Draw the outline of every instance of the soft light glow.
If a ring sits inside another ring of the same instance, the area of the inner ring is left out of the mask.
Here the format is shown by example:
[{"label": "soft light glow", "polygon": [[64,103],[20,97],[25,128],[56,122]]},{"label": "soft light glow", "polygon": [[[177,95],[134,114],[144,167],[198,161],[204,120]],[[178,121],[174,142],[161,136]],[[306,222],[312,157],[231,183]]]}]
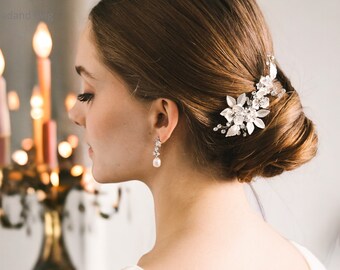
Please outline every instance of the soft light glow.
[{"label": "soft light glow", "polygon": [[21,143],[21,148],[22,146],[23,150],[28,151],[30,151],[32,148],[34,144],[34,141],[30,138],[25,138],[27,139],[23,139]]},{"label": "soft light glow", "polygon": [[41,202],[46,199],[47,195],[46,194],[43,190],[37,190],[36,193],[38,201]]},{"label": "soft light glow", "polygon": [[27,164],[28,160],[28,156],[26,152],[22,150],[19,150],[15,151],[12,155],[12,157],[13,161],[17,163],[18,164],[23,166]]},{"label": "soft light glow", "polygon": [[52,172],[50,177],[51,183],[54,187],[55,187],[59,186],[59,176],[57,172]]},{"label": "soft light glow", "polygon": [[31,107],[34,108],[43,107],[43,99],[38,86],[35,86],[33,90],[33,91],[30,101]]},{"label": "soft light glow", "polygon": [[50,182],[50,176],[48,172],[45,172],[41,173],[41,180],[43,184],[48,185]]},{"label": "soft light glow", "polygon": [[80,165],[76,165],[72,167],[71,170],[71,175],[75,177],[77,177],[81,175],[84,171],[83,167]]},{"label": "soft light glow", "polygon": [[79,143],[79,140],[77,136],[75,135],[69,135],[67,139],[67,140],[70,144],[73,149],[77,148]]},{"label": "soft light glow", "polygon": [[77,98],[75,94],[73,93],[69,93],[66,98],[65,101],[65,105],[67,113],[68,112],[72,109],[75,104],[77,100]]},{"label": "soft light glow", "polygon": [[30,111],[32,112],[30,113],[32,118],[36,120],[44,118],[43,117],[44,113],[42,108],[34,108]]},{"label": "soft light glow", "polygon": [[30,187],[28,188],[27,189],[27,194],[31,195],[35,194],[35,192],[34,188]]},{"label": "soft light glow", "polygon": [[49,239],[52,235],[53,237],[53,220],[52,213],[51,213],[47,211],[44,213],[44,217],[45,225],[44,223],[45,230],[45,234]]},{"label": "soft light glow", "polygon": [[9,175],[8,177],[13,181],[21,181],[23,178],[23,174],[19,171],[11,171],[10,170]]},{"label": "soft light glow", "polygon": [[49,56],[52,49],[52,41],[50,33],[46,24],[42,22],[40,22],[37,28],[33,38],[33,46],[34,50],[37,55],[38,56],[42,58],[46,58]]},{"label": "soft light glow", "polygon": [[1,77],[5,68],[5,61],[1,48],[0,50],[0,77]]},{"label": "soft light glow", "polygon": [[9,91],[8,94],[8,104],[9,110],[13,111],[17,111],[20,107],[20,102],[19,97],[16,91]]},{"label": "soft light glow", "polygon": [[58,148],[58,152],[63,158],[67,158],[71,156],[73,151],[71,146],[69,142],[64,141],[60,143],[59,142]]},{"label": "soft light glow", "polygon": [[81,184],[87,192],[92,193],[96,192],[95,191],[96,182],[95,181],[90,170],[86,168],[82,177]]},{"label": "soft light glow", "polygon": [[44,114],[43,105],[43,99],[39,89],[39,87],[35,86],[33,90],[32,96],[30,100],[31,108],[32,106],[31,113],[31,117],[36,120],[39,119],[43,118]]}]

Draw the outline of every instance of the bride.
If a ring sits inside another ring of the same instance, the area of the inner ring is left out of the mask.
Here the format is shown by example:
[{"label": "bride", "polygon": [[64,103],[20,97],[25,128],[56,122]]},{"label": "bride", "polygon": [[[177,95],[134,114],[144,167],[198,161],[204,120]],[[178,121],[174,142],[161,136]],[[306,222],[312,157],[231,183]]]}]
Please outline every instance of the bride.
[{"label": "bride", "polygon": [[150,270],[261,269],[292,270],[325,269],[315,256],[305,248],[285,238],[251,209],[242,186],[257,177],[269,178],[296,168],[312,159],[316,153],[318,140],[313,122],[304,115],[298,92],[275,60],[272,40],[262,13],[254,0],[102,0],[92,10],[79,43],[76,64],[76,69],[83,81],[83,92],[78,97],[78,101],[69,114],[72,121],[83,127],[93,163],[92,173],[97,182],[104,183],[114,183],[136,179],[144,182],[151,190],[155,204],[156,228],[156,241],[152,250],[140,258],[137,265],[126,268]]}]

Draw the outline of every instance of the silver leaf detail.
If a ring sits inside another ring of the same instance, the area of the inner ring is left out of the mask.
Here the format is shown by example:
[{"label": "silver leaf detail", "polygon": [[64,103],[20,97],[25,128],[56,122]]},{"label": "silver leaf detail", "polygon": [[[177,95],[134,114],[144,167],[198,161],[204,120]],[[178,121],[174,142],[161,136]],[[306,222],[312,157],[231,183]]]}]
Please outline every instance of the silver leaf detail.
[{"label": "silver leaf detail", "polygon": [[263,129],[265,128],[265,124],[264,123],[261,119],[257,118],[256,118],[254,122],[255,125],[260,128]]},{"label": "silver leaf detail", "polygon": [[277,69],[275,64],[271,62],[270,65],[270,77],[273,81],[276,77],[277,73]]},{"label": "silver leaf detail", "polygon": [[237,135],[238,131],[239,133],[240,127],[236,125],[234,125],[229,128],[227,133],[226,136],[227,137],[233,136]]},{"label": "silver leaf detail", "polygon": [[265,110],[263,109],[256,112],[257,117],[261,117],[261,118],[266,116],[271,112],[269,110]]},{"label": "silver leaf detail", "polygon": [[241,106],[243,106],[247,100],[246,94],[244,93],[240,95],[237,100],[237,104]]},{"label": "silver leaf detail", "polygon": [[252,122],[248,122],[247,125],[248,134],[251,135],[253,133],[254,129],[254,124]]},{"label": "silver leaf detail", "polygon": [[231,97],[232,96],[228,96],[226,97],[227,103],[229,106],[230,107],[232,108],[235,104],[236,106],[236,102],[235,98]]}]

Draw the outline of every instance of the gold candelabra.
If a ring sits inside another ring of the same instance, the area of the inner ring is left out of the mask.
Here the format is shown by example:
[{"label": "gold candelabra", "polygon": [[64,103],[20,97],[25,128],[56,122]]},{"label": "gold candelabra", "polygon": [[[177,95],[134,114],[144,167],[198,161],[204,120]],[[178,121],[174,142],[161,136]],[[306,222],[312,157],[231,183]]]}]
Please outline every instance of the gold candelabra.
[{"label": "gold candelabra", "polygon": [[[58,144],[56,132],[57,125],[55,121],[51,119],[51,104],[50,100],[51,80],[51,70],[50,61],[48,57],[52,49],[52,40],[46,24],[40,22],[33,38],[33,45],[37,58],[37,66],[39,86],[34,87],[31,103],[31,115],[33,122],[33,138],[27,138],[22,141],[21,148],[12,154],[10,148],[10,137],[11,133],[9,111],[18,109],[20,103],[18,96],[12,92],[6,95],[6,84],[2,76],[5,66],[4,57],[0,49],[0,189],[0,216],[1,226],[6,229],[19,229],[26,225],[28,235],[30,231],[27,221],[30,213],[26,199],[28,195],[35,194],[43,207],[41,215],[41,221],[44,225],[44,241],[39,258],[34,269],[61,269],[66,270],[75,269],[69,257],[64,244],[61,226],[63,219],[68,218],[69,214],[64,212],[65,198],[72,189],[78,189],[88,192],[92,192],[97,196],[101,195],[99,191],[89,187],[90,171],[78,161],[82,153],[82,147],[77,136],[70,135]],[[4,197],[16,196],[20,200],[21,210],[19,221],[13,222],[2,206]],[[74,104],[76,98],[74,94],[69,94],[65,102],[66,110],[70,109]],[[111,207],[118,212],[121,195],[121,190],[119,187],[118,202]],[[98,212],[102,218],[110,218],[110,215]],[[80,206],[79,211],[85,211]]]}]

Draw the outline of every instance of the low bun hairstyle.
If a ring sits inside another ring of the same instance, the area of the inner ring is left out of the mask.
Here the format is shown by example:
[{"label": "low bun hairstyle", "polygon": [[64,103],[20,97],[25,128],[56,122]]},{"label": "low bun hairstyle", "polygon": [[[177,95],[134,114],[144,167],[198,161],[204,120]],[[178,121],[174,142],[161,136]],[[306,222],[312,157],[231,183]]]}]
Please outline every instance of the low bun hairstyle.
[{"label": "low bun hairstyle", "polygon": [[256,128],[250,136],[244,137],[240,136],[228,137],[213,131],[213,127],[225,120],[219,113],[226,107],[226,95],[237,97],[243,93],[250,93],[256,89],[256,84],[262,75],[267,75],[269,71],[266,65],[267,54],[274,55],[271,37],[261,11],[254,0],[102,0],[92,10],[89,16],[92,27],[92,36],[101,60],[111,71],[121,76],[128,86],[134,97],[142,102],[148,102],[161,97],[171,99],[178,105],[180,117],[184,117],[186,129],[184,143],[198,168],[210,168],[216,176],[228,179],[236,178],[241,182],[250,182],[255,176],[272,177],[296,168],[313,158],[317,151],[317,137],[314,125],[305,115],[298,94],[277,63],[278,73],[274,82],[277,87],[286,89],[286,94],[281,98],[270,97],[269,115],[264,118],[265,129]]}]

